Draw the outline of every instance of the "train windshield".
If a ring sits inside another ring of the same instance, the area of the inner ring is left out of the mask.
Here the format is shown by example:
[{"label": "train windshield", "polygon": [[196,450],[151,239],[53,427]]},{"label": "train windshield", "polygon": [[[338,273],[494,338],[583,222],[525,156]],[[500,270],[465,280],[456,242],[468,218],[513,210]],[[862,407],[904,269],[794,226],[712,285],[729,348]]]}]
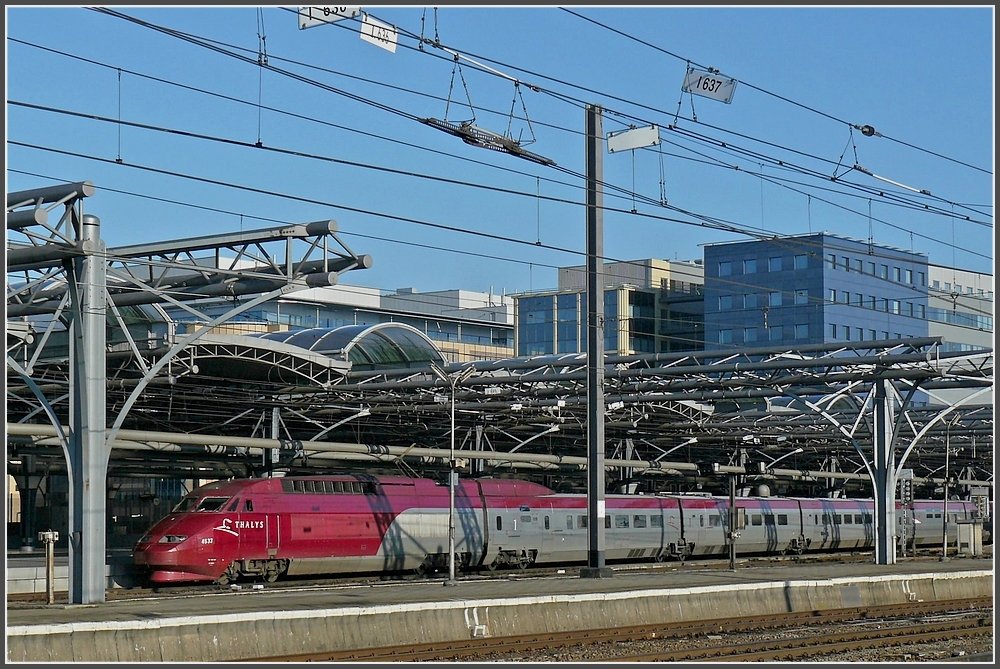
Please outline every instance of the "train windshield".
[{"label": "train windshield", "polygon": [[232,497],[207,497],[199,499],[197,496],[188,496],[181,500],[173,511],[177,513],[190,512],[203,512],[219,511]]}]

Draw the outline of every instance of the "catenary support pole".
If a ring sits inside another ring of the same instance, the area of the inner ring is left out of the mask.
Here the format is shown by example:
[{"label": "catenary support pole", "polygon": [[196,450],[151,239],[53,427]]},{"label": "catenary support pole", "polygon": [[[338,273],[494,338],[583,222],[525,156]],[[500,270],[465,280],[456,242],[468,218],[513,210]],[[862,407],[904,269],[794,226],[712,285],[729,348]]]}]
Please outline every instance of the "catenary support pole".
[{"label": "catenary support pole", "polygon": [[606,567],[604,546],[605,530],[604,396],[603,391],[604,376],[603,289],[600,270],[603,264],[603,153],[602,109],[589,104],[585,112],[586,140],[586,208],[587,382],[588,500],[588,551],[587,566],[581,569],[581,577],[592,578],[612,576],[610,568]]}]

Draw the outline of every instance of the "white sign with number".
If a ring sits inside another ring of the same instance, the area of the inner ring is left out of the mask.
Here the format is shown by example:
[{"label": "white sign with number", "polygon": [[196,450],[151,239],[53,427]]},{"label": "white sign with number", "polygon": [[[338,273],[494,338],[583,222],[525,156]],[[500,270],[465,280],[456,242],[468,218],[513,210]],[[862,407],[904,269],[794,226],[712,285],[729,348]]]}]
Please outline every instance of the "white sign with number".
[{"label": "white sign with number", "polygon": [[311,6],[301,7],[298,8],[299,25],[300,30],[325,23],[330,23],[345,19],[353,18],[361,13],[361,6]]},{"label": "white sign with number", "polygon": [[360,35],[361,39],[369,42],[394,53],[396,50],[398,35],[396,27],[379,21],[364,13],[362,22],[362,26]]},{"label": "white sign with number", "polygon": [[716,71],[707,71],[688,68],[682,87],[682,91],[707,97],[726,103],[730,103],[735,91],[736,80],[722,76]]}]

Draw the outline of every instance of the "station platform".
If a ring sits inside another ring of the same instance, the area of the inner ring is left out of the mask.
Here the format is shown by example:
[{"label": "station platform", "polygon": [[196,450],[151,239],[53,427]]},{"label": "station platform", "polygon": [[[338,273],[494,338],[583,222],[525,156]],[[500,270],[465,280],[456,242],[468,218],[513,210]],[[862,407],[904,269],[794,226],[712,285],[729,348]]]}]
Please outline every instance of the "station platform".
[{"label": "station platform", "polygon": [[167,596],[84,605],[7,603],[7,662],[170,662],[242,661],[307,653],[476,638],[768,614],[914,602],[994,596],[994,571],[992,558],[955,558],[945,562],[928,559],[901,560],[898,564],[777,562],[759,564],[738,561],[735,570],[686,564],[668,568],[615,567],[609,578],[580,578],[580,566],[566,568],[563,575],[541,577],[522,571],[504,579],[468,577],[451,587],[441,580],[391,581],[362,585],[291,589],[248,585],[240,589],[186,597]]}]

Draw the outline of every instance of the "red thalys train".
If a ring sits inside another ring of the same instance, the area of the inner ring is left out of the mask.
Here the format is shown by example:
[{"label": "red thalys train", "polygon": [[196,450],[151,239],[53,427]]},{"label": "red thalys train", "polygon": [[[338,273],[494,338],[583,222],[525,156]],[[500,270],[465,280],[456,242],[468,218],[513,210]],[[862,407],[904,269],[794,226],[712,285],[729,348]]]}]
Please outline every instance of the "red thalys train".
[{"label": "red thalys train", "polygon": [[[247,575],[274,582],[279,576],[438,570],[448,565],[449,487],[424,478],[341,475],[230,480],[211,483],[194,490],[139,540],[134,549],[135,563],[148,569],[151,583],[214,582],[225,584]],[[457,568],[526,567],[533,564],[587,562],[587,495],[557,493],[537,483],[505,479],[460,480],[455,493],[455,543]],[[728,498],[703,495],[608,495],[605,499],[605,556],[607,560],[656,560],[727,554]],[[874,548],[873,500],[766,497],[741,497],[736,499],[739,554],[778,554]],[[916,547],[942,544],[942,501],[915,501],[909,508],[897,507],[897,534]],[[975,504],[950,500],[946,510],[952,520],[976,517]],[[955,541],[955,525],[951,523],[950,540]]]}]

